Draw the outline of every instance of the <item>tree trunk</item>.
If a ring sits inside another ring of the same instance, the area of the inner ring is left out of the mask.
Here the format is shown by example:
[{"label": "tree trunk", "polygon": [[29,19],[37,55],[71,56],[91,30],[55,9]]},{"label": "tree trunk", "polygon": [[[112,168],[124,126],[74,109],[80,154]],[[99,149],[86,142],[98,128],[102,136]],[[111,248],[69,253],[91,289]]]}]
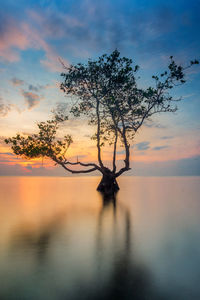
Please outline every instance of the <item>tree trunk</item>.
[{"label": "tree trunk", "polygon": [[114,174],[108,169],[107,168],[97,188],[97,190],[101,192],[106,196],[114,196],[114,195],[119,189],[119,187]]}]

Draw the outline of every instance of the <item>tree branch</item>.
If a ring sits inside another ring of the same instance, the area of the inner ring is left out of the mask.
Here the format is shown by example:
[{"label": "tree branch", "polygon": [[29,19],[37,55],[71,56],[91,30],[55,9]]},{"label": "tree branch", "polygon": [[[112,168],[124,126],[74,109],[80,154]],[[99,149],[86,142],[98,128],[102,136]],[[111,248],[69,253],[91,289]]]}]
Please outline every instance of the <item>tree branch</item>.
[{"label": "tree branch", "polygon": [[94,168],[102,173],[103,173],[100,167],[94,163],[83,163],[79,161],[75,162],[64,161],[64,163],[63,161],[64,165],[78,165],[86,167],[90,167],[88,166],[94,167]]},{"label": "tree branch", "polygon": [[96,96],[97,105],[96,103],[96,107],[97,123],[97,142],[98,156],[98,160],[101,168],[104,169],[104,166],[101,159],[101,153],[100,138],[100,121],[99,106],[100,103],[98,99],[97,98]]},{"label": "tree branch", "polygon": [[[95,171],[95,170],[99,170],[101,169],[96,167],[96,166],[90,169],[86,170],[73,170],[67,167],[65,162],[63,162],[59,160],[55,157],[52,157],[52,158],[56,163],[60,165],[66,170],[72,173],[73,174],[89,173]],[[75,163],[71,163],[67,162],[71,165],[75,165],[80,164],[79,162]],[[85,165],[89,165],[91,164],[87,164]]]},{"label": "tree branch", "polygon": [[130,155],[130,146],[127,142],[126,136],[124,139],[125,153],[126,151],[125,157],[124,164],[125,162],[125,167],[121,168],[116,174],[115,177],[119,177],[120,175],[126,171],[130,170],[131,169],[130,166],[130,161],[129,163]]},{"label": "tree branch", "polygon": [[116,171],[116,149],[117,145],[118,135],[117,129],[115,129],[115,139],[114,143],[113,158],[113,173],[117,172]]}]

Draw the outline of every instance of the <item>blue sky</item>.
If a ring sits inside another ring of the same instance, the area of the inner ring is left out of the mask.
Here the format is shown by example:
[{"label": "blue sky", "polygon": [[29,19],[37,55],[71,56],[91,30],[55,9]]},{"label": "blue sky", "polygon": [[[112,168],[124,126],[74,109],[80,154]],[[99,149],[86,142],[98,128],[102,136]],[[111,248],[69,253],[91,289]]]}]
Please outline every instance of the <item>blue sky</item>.
[{"label": "blue sky", "polygon": [[[109,53],[117,48],[123,56],[131,57],[135,63],[140,65],[140,78],[138,82],[139,86],[148,86],[152,84],[151,76],[158,73],[166,68],[169,56],[173,55],[176,61],[185,65],[193,58],[200,59],[200,20],[199,16],[200,6],[200,0],[184,1],[100,1],[89,0],[67,1],[0,1],[1,6],[0,19],[0,76],[1,80],[0,93],[0,118],[1,134],[0,174],[3,175],[9,162],[10,175],[26,172],[33,174],[36,170],[31,170],[30,166],[39,168],[36,163],[31,164],[20,160],[16,162],[13,156],[4,153],[11,153],[3,142],[4,137],[13,135],[17,132],[31,132],[35,130],[35,123],[48,118],[51,111],[57,103],[65,101],[65,97],[58,88],[61,81],[60,73],[62,69],[59,58],[66,64],[85,62],[89,58],[96,58],[104,53]],[[200,67],[196,66],[188,71],[186,84],[172,92],[177,96],[183,96],[183,100],[179,105],[179,110],[176,114],[157,116],[152,123],[142,130],[136,140],[133,149],[133,160],[137,161],[138,167],[141,162],[145,175],[145,163],[148,168],[147,173],[155,174],[154,165],[165,162],[165,165],[171,166],[171,161],[179,164],[183,163],[189,174],[197,175],[196,166],[191,160],[199,164],[199,156],[200,142],[199,138],[200,92]],[[76,142],[70,156],[76,155],[77,151],[86,152],[86,156],[91,157],[92,150],[86,147],[81,149]],[[87,143],[86,139],[79,137],[80,129],[71,122],[70,129],[77,136],[79,141]],[[171,175],[175,175],[180,173],[171,168]],[[82,135],[89,135],[89,130],[85,129]],[[49,172],[47,163],[45,174]],[[167,140],[161,137],[172,137]],[[188,159],[188,165],[184,161]]]}]

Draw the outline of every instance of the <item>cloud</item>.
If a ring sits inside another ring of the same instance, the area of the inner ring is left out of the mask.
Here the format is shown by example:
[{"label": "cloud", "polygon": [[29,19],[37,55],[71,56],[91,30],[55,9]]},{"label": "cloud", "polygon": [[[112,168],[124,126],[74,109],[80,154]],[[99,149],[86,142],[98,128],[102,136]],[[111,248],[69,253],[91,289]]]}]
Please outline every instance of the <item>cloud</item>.
[{"label": "cloud", "polygon": [[81,31],[84,27],[84,25],[82,21],[78,18],[62,11],[57,10],[49,8],[49,9],[44,12],[43,10],[38,10],[37,12],[33,10],[29,10],[29,15],[30,17],[35,23],[38,28],[43,28],[43,33],[44,33],[46,37],[55,39],[59,38],[63,38],[67,36],[75,34],[79,30]]},{"label": "cloud", "polygon": [[5,155],[14,156],[14,154],[10,152],[0,152],[0,155]]},{"label": "cloud", "polygon": [[[159,53],[161,57],[178,51],[181,44],[181,49],[187,49],[189,45],[198,51],[199,47],[199,42],[196,37],[198,32],[199,22],[197,11],[194,4],[194,0],[190,4],[176,3],[164,3],[164,1],[153,1],[147,6],[136,1],[118,1],[76,0],[72,5],[65,1],[60,1],[59,4],[54,1],[45,1],[45,7],[40,3],[34,5],[35,9],[27,3],[23,6],[19,5],[13,5],[9,2],[7,11],[15,17],[10,17],[4,12],[0,18],[0,36],[1,42],[0,47],[1,55],[10,61],[14,61],[19,60],[21,51],[31,48],[44,50],[45,56],[40,62],[51,70],[60,72],[61,67],[58,60],[58,53],[63,53],[69,55],[79,56],[90,55],[94,50],[96,55],[97,51],[110,50],[117,48],[133,54],[137,53],[143,56],[153,56],[152,61],[158,61],[156,54]],[[16,20],[17,16],[13,11],[16,6],[21,11],[20,16],[22,21]],[[185,32],[184,39],[182,33]]]},{"label": "cloud", "polygon": [[0,58],[6,61],[11,62],[15,62],[19,60],[20,58],[20,51],[21,51],[25,50],[31,46],[29,38],[25,32],[24,31],[24,26],[23,22],[19,22],[12,16],[7,14],[1,13],[0,14]]},{"label": "cloud", "polygon": [[[184,41],[184,45],[188,45],[187,41],[191,32],[191,28],[192,24],[183,22],[184,16],[187,12],[189,20],[189,15],[195,14],[194,8],[189,9],[188,5],[181,5],[180,11],[176,12],[176,5],[170,5],[162,3],[156,4],[154,0],[147,10],[145,5],[137,4],[130,1],[121,2],[89,0],[86,1],[78,0],[72,5],[64,5],[63,0],[59,5],[53,1],[45,3],[45,10],[41,6],[36,4],[35,9],[30,9],[28,3],[25,7],[17,6],[21,8],[21,19],[17,20],[18,16],[14,14],[12,9],[8,10],[13,16],[12,18],[5,13],[0,16],[0,41],[0,55],[9,61],[15,61],[20,59],[20,52],[29,49],[44,50],[44,57],[40,61],[42,65],[53,71],[61,71],[62,67],[59,61],[59,54],[63,53],[72,56],[89,56],[94,50],[96,55],[97,51],[108,50],[117,48],[121,51],[129,46],[129,52],[137,52],[144,56],[151,55],[159,52],[160,55],[168,55],[173,46],[173,54],[177,47],[176,38],[170,39],[169,35],[176,36],[177,39],[182,39],[182,29],[188,27],[187,37]],[[197,45],[196,39],[194,39],[195,45]],[[153,61],[158,59],[154,56]],[[13,7],[9,3],[8,7]],[[67,60],[64,64],[68,65]],[[24,14],[22,22],[22,14]]]},{"label": "cloud", "polygon": [[[35,26],[31,26],[27,23],[18,21],[13,17],[6,15],[0,14],[0,59],[10,62],[15,62],[20,60],[20,52],[28,49],[43,50],[45,54],[45,58],[40,61],[42,65],[43,65],[52,71],[62,72],[63,68],[59,60],[59,56],[48,43],[47,43],[39,30],[35,29]],[[68,65],[67,61],[63,59],[64,63]]]},{"label": "cloud", "polygon": [[[49,87],[51,86],[48,84],[44,85],[36,84],[38,85],[28,84],[28,90],[31,91],[36,92],[40,92],[40,91],[48,88]],[[10,80],[11,82],[14,86],[20,86],[28,83],[25,82],[25,81],[15,77],[14,77]]]},{"label": "cloud", "polygon": [[31,91],[37,92],[41,89],[40,88],[39,86],[35,86],[31,84],[30,84],[28,88],[30,92]]},{"label": "cloud", "polygon": [[11,163],[13,162],[14,164],[18,159],[18,157],[12,153],[10,152],[0,152],[0,163],[6,163],[4,164]]},{"label": "cloud", "polygon": [[28,89],[30,90],[28,91],[39,92],[42,90],[46,89],[46,88],[50,86],[48,85],[35,85],[29,84]]},{"label": "cloud", "polygon": [[157,125],[155,122],[147,123],[147,122],[143,125],[149,128],[155,128],[164,129],[167,127],[158,123]]},{"label": "cloud", "polygon": [[178,160],[173,160],[157,162],[134,162],[131,164],[132,168],[131,175],[142,176],[200,176],[200,156],[193,156],[195,157],[186,158]]},{"label": "cloud", "polygon": [[8,114],[12,107],[12,105],[8,103],[4,103],[6,102],[0,97],[0,116],[3,117],[4,117]]},{"label": "cloud", "polygon": [[175,137],[171,136],[164,136],[160,137],[160,139],[165,140],[169,139],[173,139]]},{"label": "cloud", "polygon": [[147,141],[139,143],[132,147],[136,147],[136,150],[143,151],[144,150],[148,150],[150,147],[150,142]]},{"label": "cloud", "polygon": [[35,29],[35,31],[31,29],[27,26],[26,29],[27,33],[31,38],[33,42],[35,47],[41,49],[45,52],[45,56],[43,60],[42,58],[40,61],[40,63],[51,71],[54,72],[59,72],[59,73],[63,71],[63,66],[61,63],[61,59],[65,66],[68,66],[70,64],[66,60],[62,58],[62,60],[59,56],[53,49]]},{"label": "cloud", "polygon": [[41,98],[40,96],[36,94],[31,92],[27,92],[23,90],[22,91],[22,95],[24,96],[26,104],[27,104],[29,110],[35,107],[36,106],[40,103]]},{"label": "cloud", "polygon": [[168,148],[170,147],[167,145],[163,145],[165,146],[157,146],[151,149],[157,151]]},{"label": "cloud", "polygon": [[117,151],[117,153],[118,155],[126,153],[125,152],[125,150],[119,150],[121,151]]},{"label": "cloud", "polygon": [[11,83],[15,86],[20,86],[24,84],[24,81],[15,77],[11,79]]},{"label": "cloud", "polygon": [[[45,40],[45,39],[41,34],[41,33],[34,28],[29,28],[31,27],[27,24],[24,24],[23,28],[24,30],[25,35],[28,36],[30,43],[32,48],[40,50],[41,49],[44,51],[45,55],[46,56],[42,59],[40,61],[41,64],[46,67],[51,71],[56,72],[61,72],[63,69],[59,59],[59,56],[53,49]],[[66,66],[68,65],[68,62],[66,60],[62,59]]]},{"label": "cloud", "polygon": [[[79,56],[83,55],[83,51],[99,50],[106,49],[123,49],[126,44],[130,45],[141,52],[146,54],[146,49],[150,52],[156,53],[161,50],[166,53],[169,48],[169,44],[168,35],[180,30],[180,24],[184,27],[189,25],[182,22],[182,12],[189,9],[183,7],[178,14],[173,6],[164,3],[156,4],[154,0],[147,10],[145,5],[136,4],[131,1],[126,2],[118,1],[117,2],[102,0],[103,1],[91,0],[84,1],[78,0],[71,6],[65,7],[54,5],[49,5],[45,12],[43,9],[29,10],[29,16],[36,28],[43,28],[43,33],[48,39],[57,40],[65,39],[65,43],[61,43],[65,49],[70,48],[77,52],[79,51]],[[173,48],[178,47],[174,41]]]},{"label": "cloud", "polygon": [[[132,170],[130,171],[129,175],[142,176],[200,176],[200,156],[196,156],[194,157],[177,160],[161,162],[135,162],[131,163]],[[58,167],[51,168],[37,165],[36,167],[28,165],[24,167],[15,161],[11,164],[7,164],[5,160],[0,164],[0,175],[3,176],[14,176],[14,175],[18,176],[22,175],[29,176],[73,176],[62,168]],[[100,175],[97,173],[92,173],[89,175]]]}]

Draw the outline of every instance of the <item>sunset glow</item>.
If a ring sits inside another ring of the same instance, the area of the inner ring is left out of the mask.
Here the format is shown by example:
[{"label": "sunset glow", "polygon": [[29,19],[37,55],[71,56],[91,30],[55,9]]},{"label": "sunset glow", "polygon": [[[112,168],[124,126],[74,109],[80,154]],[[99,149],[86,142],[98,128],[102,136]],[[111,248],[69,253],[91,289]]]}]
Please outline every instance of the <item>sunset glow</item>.
[{"label": "sunset glow", "polygon": [[[61,61],[67,66],[72,63],[85,62],[89,58],[95,58],[104,53],[109,53],[117,48],[122,55],[132,58],[135,64],[140,65],[140,74],[143,79],[138,81],[139,86],[148,86],[152,84],[151,76],[165,69],[168,63],[168,57],[173,54],[175,59],[185,66],[190,59],[199,58],[199,39],[196,31],[199,26],[195,0],[190,6],[180,1],[176,3],[170,1],[166,7],[163,2],[151,1],[151,8],[146,12],[145,3],[127,1],[123,5],[113,1],[99,3],[95,1],[77,1],[73,4],[68,1],[40,1],[16,4],[12,0],[9,4],[1,3],[2,11],[0,18],[0,75],[1,79],[0,98],[0,124],[1,128],[0,145],[0,175],[49,175],[55,165],[47,160],[38,159],[30,160],[20,159],[11,153],[11,148],[4,143],[4,139],[18,133],[29,134],[37,131],[36,122],[45,121],[51,117],[51,112],[57,104],[69,101],[59,87],[62,79],[59,74],[64,70]],[[198,65],[193,72],[188,72],[188,82],[182,87],[177,89],[173,92],[177,97],[182,96],[184,101],[178,103],[179,109],[175,114],[160,115],[145,125],[135,138],[131,151],[131,163],[144,163],[149,166],[153,163],[169,162],[169,167],[172,161],[181,165],[188,160],[188,168],[192,169],[194,164],[200,164],[199,115],[199,91],[200,70]],[[67,157],[73,161],[78,157],[84,162],[96,162],[97,158],[95,141],[91,141],[90,136],[94,133],[94,129],[89,127],[86,121],[76,119],[68,122],[64,131],[73,135],[74,142],[68,151]],[[103,156],[109,165],[112,158],[112,147],[106,145],[103,150]],[[118,147],[118,161],[125,159],[123,149]],[[53,171],[57,175],[63,175],[62,170]],[[138,22],[131,21],[139,15]],[[175,175],[175,170],[171,169],[171,175]],[[197,175],[194,169],[192,174]]]}]

